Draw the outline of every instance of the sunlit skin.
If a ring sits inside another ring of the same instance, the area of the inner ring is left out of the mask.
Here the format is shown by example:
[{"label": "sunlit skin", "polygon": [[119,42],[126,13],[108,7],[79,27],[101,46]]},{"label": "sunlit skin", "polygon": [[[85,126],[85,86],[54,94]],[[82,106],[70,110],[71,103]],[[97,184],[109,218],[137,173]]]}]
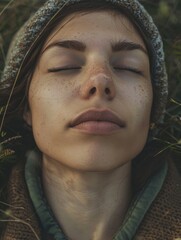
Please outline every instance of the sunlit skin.
[{"label": "sunlit skin", "polygon": [[[29,99],[30,111],[26,112],[24,116],[27,122],[32,125],[35,140],[43,155],[43,184],[48,201],[57,219],[68,238],[76,240],[86,239],[91,240],[110,240],[117,231],[123,220],[131,198],[131,188],[130,184],[131,174],[131,160],[143,149],[148,135],[152,102],[152,89],[150,73],[149,59],[145,45],[141,37],[127,18],[122,15],[116,16],[109,12],[101,12],[71,15],[60,24],[47,40],[44,46],[33,76],[31,82],[29,90]],[[108,121],[88,121],[72,127],[71,123],[79,114],[88,110],[111,111],[122,121],[123,125],[119,126]]]}]

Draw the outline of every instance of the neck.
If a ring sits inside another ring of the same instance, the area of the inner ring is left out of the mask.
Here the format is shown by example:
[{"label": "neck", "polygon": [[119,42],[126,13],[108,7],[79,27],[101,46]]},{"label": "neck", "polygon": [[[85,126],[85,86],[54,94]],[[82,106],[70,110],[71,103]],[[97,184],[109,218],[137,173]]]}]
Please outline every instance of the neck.
[{"label": "neck", "polygon": [[47,199],[56,218],[68,239],[77,240],[81,240],[85,239],[92,240],[109,240],[113,238],[113,236],[118,230],[123,220],[131,198],[130,175],[130,163],[124,165],[117,169],[107,172],[85,172],[71,169],[61,164],[49,159],[44,158],[43,163],[43,183],[45,192]]}]

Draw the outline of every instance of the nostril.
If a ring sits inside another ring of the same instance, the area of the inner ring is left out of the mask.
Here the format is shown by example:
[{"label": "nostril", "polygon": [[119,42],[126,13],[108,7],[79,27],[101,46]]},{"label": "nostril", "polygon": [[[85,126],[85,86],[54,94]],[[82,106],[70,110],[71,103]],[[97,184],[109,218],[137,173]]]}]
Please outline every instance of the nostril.
[{"label": "nostril", "polygon": [[110,89],[108,88],[106,88],[105,91],[106,94],[110,94]]},{"label": "nostril", "polygon": [[92,96],[96,91],[96,87],[92,87],[94,88],[91,88],[90,93]]}]

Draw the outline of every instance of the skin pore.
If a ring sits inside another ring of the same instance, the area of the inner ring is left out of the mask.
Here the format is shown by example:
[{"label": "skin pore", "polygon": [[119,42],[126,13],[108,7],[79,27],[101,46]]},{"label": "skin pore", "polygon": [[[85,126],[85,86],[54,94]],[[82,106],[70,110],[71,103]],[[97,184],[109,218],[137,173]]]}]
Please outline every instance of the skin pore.
[{"label": "skin pore", "polygon": [[[68,239],[79,240],[111,240],[120,227],[131,199],[131,161],[144,147],[148,134],[153,94],[151,82],[149,60],[146,48],[142,39],[129,20],[123,15],[115,15],[111,12],[103,11],[68,16],[56,29],[47,40],[44,47],[30,84],[29,93],[29,100],[30,110],[23,116],[32,127],[35,140],[43,155],[42,172],[44,190],[51,208]],[[103,112],[108,111],[117,116],[122,124],[111,123],[107,120],[100,122],[93,120],[74,125],[75,119],[87,110]]]}]

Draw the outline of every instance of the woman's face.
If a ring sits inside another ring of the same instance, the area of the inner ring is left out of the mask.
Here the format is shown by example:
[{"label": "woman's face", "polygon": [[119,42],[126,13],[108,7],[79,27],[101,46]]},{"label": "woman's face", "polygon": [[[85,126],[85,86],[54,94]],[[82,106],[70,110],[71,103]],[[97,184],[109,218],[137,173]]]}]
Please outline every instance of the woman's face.
[{"label": "woman's face", "polygon": [[25,114],[25,118],[32,126],[35,140],[40,150],[42,151],[44,160],[49,161],[57,161],[73,169],[91,171],[105,171],[117,168],[126,163],[130,163],[133,158],[142,150],[146,141],[149,128],[150,115],[152,103],[152,88],[150,74],[149,59],[146,48],[142,39],[129,20],[123,15],[113,15],[110,11],[81,14],[75,14],[66,18],[49,37],[44,46],[33,76],[29,90],[29,99],[30,111]]}]

